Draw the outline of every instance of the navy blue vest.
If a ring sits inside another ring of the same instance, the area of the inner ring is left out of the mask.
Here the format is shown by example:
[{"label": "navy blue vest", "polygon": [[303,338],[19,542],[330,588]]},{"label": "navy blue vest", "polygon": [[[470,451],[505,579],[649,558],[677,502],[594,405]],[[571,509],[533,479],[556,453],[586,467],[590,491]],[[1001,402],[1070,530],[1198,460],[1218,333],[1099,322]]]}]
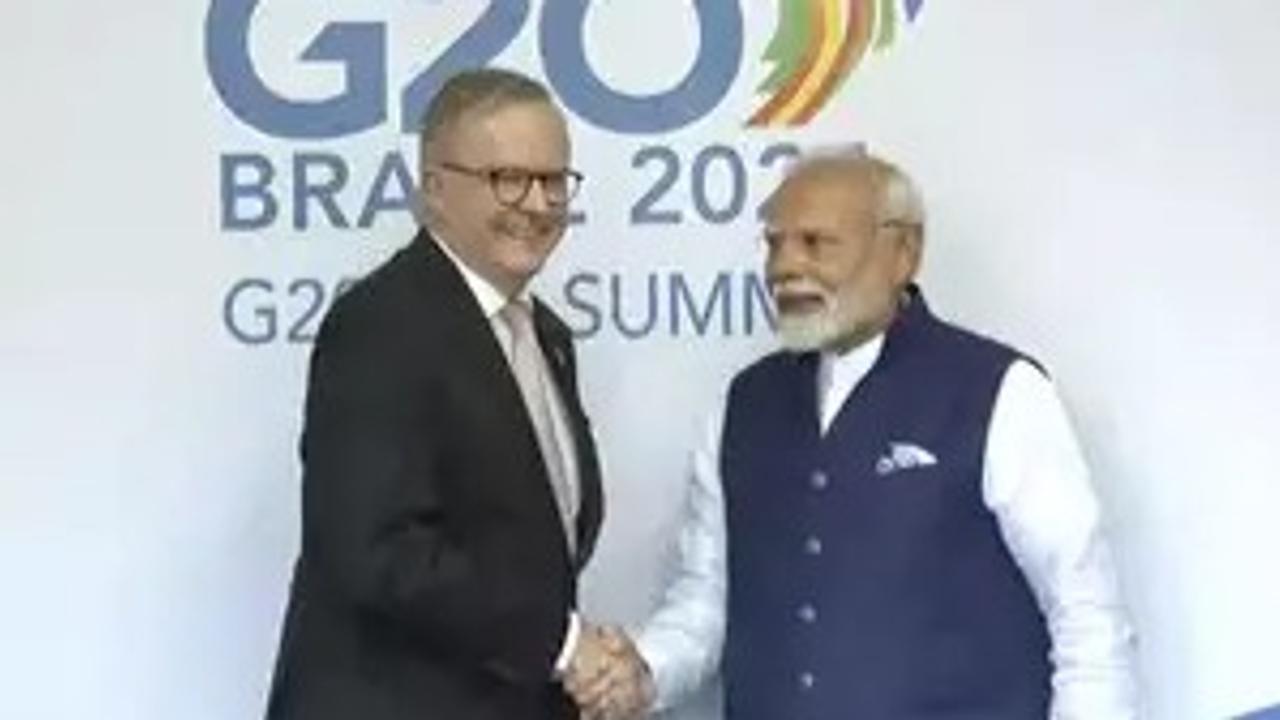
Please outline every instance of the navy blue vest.
[{"label": "navy blue vest", "polygon": [[721,471],[725,486],[729,561],[728,627],[724,660],[727,719],[741,720],[1045,720],[1050,694],[1049,639],[1030,589],[1003,544],[995,518],[983,503],[981,485],[988,420],[1003,376],[1016,352],[934,319],[917,292],[888,330],[879,359],[843,406],[825,436],[818,431],[816,388],[817,356],[781,353],[768,356],[740,373],[731,386],[722,441]]}]

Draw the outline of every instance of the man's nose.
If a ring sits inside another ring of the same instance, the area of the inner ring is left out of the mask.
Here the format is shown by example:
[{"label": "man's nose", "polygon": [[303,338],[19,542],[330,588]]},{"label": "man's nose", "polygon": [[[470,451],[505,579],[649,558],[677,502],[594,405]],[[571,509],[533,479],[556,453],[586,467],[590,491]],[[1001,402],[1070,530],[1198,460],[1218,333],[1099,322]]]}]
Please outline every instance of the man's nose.
[{"label": "man's nose", "polygon": [[559,204],[550,201],[547,193],[544,179],[536,176],[530,179],[530,186],[520,207],[529,212],[544,214],[557,212],[561,209]]},{"label": "man's nose", "polygon": [[789,236],[778,236],[767,247],[767,252],[765,262],[766,277],[772,282],[777,282],[798,277],[802,274],[805,258],[798,248],[799,243],[795,242]]}]

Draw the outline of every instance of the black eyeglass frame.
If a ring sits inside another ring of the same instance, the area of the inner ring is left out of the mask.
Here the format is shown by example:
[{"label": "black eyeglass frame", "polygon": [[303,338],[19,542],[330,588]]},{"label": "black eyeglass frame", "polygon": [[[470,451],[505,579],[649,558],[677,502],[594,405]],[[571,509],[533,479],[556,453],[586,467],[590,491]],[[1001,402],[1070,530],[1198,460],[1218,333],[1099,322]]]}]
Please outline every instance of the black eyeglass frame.
[{"label": "black eyeglass frame", "polygon": [[[585,178],[582,172],[569,168],[557,171],[537,171],[511,166],[473,167],[450,161],[437,163],[441,168],[486,182],[495,200],[505,207],[518,207],[526,200],[536,179],[541,188],[543,196],[548,204],[555,207],[566,207],[578,193]],[[550,191],[558,181],[563,184],[564,193]]]}]

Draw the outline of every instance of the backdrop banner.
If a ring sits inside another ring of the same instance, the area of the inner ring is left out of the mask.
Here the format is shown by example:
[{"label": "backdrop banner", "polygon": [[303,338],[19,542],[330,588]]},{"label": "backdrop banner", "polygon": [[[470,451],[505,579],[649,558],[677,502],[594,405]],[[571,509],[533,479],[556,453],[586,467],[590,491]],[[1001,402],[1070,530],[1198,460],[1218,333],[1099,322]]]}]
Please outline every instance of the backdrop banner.
[{"label": "backdrop banner", "polygon": [[[419,114],[444,77],[468,65],[501,64],[546,80],[570,117],[577,166],[586,176],[571,230],[536,287],[579,334],[583,392],[603,451],[609,519],[583,586],[586,615],[634,625],[657,604],[670,561],[691,449],[731,372],[772,347],[772,311],[762,279],[758,210],[789,162],[804,149],[857,144],[896,160],[921,183],[929,215],[923,285],[937,314],[1021,347],[1046,363],[1067,402],[1091,464],[1140,638],[1140,676],[1148,717],[1196,720],[1235,717],[1280,703],[1280,564],[1280,454],[1280,333],[1277,160],[1280,156],[1280,4],[1249,0],[1211,2],[1009,2],[1005,0],[423,0],[382,3],[296,0],[100,3],[49,0],[0,5],[0,79],[8,92],[0,141],[4,162],[0,316],[0,717],[220,720],[261,716],[299,533],[298,435],[309,345],[333,297],[411,238]],[[676,715],[704,720],[718,716],[711,690]]]}]

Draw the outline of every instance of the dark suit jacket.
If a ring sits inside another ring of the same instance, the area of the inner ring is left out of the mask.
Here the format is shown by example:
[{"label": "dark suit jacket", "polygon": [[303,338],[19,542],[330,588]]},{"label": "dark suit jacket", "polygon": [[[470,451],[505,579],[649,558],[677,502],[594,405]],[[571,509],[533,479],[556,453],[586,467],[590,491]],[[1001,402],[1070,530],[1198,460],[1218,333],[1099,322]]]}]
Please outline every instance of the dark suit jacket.
[{"label": "dark suit jacket", "polygon": [[267,714],[273,720],[541,720],[576,716],[561,688],[550,680],[575,602],[577,573],[591,555],[602,516],[599,470],[589,426],[577,393],[570,332],[546,306],[536,305],[534,322],[573,427],[582,487],[576,556],[571,558],[533,429],[504,355],[464,278],[424,231],[410,245],[338,299],[322,325],[312,355],[301,455],[303,464],[302,551],[297,562]]}]

